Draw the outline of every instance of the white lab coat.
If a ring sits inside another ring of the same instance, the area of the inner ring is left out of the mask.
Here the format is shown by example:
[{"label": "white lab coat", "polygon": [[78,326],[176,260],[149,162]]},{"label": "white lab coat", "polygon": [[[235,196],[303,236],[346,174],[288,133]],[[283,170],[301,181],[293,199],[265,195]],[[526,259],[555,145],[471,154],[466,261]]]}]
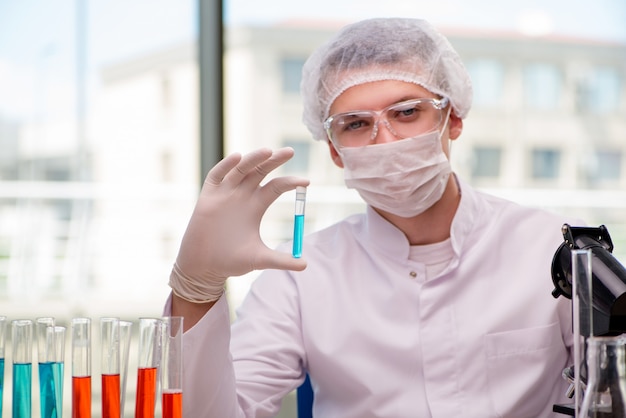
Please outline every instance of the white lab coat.
[{"label": "white lab coat", "polygon": [[272,417],[278,412],[282,398],[301,383],[307,370],[316,389],[314,415],[323,418],[414,417],[553,417],[552,404],[572,402],[565,397],[567,385],[560,372],[571,363],[572,330],[571,303],[566,298],[553,299],[550,266],[553,255],[563,240],[560,227],[566,222],[580,226],[576,221],[479,193],[461,182],[462,198],[452,226],[451,241],[454,255],[451,264],[439,276],[426,280],[424,265],[408,259],[410,245],[403,234],[369,207],[366,214],[355,215],[335,225],[305,237],[303,254],[309,264],[304,272],[265,271],[255,282],[241,307],[230,338],[228,305],[224,296],[184,337],[185,363],[184,416],[196,418]]}]

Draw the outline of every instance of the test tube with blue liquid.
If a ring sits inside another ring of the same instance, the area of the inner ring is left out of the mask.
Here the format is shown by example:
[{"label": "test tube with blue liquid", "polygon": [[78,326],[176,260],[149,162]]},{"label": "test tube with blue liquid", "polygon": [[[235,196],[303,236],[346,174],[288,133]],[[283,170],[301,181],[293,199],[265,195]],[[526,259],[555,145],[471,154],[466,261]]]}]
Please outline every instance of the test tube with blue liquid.
[{"label": "test tube with blue liquid", "polygon": [[41,418],[62,418],[64,365],[66,327],[54,326],[54,318],[37,318],[38,355],[40,398],[40,414]]},{"label": "test tube with blue liquid", "polygon": [[304,228],[304,219],[306,199],[306,187],[302,186],[297,186],[296,189],[295,212],[294,219],[294,226],[293,245],[292,254],[294,258],[299,258],[302,256],[302,252]]},{"label": "test tube with blue liquid", "polygon": [[4,316],[0,316],[0,416],[2,416],[3,399],[4,377],[5,354],[6,326],[7,318]]},{"label": "test tube with blue liquid", "polygon": [[31,418],[32,406],[32,349],[33,321],[26,319],[12,320],[12,342],[13,364],[13,393],[12,418]]}]

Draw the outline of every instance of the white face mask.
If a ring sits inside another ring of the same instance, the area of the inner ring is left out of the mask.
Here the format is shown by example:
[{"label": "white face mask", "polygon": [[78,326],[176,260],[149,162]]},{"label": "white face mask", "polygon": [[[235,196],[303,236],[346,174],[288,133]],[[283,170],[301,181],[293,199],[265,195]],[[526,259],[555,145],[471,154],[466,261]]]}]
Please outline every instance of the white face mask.
[{"label": "white face mask", "polygon": [[435,131],[423,135],[387,143],[354,148],[342,148],[339,153],[344,165],[344,177],[347,187],[356,189],[366,203],[375,208],[403,217],[412,217],[420,214],[437,202],[442,196],[447,184],[451,169],[448,159],[442,149],[440,131]]}]

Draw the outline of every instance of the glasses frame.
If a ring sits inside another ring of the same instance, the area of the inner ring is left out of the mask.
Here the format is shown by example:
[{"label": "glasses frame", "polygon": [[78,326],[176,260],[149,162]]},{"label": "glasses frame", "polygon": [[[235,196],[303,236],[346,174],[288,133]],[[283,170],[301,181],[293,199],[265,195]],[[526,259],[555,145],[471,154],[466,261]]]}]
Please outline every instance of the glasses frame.
[{"label": "glasses frame", "polygon": [[[434,109],[440,111],[446,108],[450,101],[447,97],[440,98],[417,98],[394,103],[380,110],[356,110],[338,113],[330,116],[322,123],[329,139],[336,148],[356,148],[359,146],[353,147],[342,145],[333,137],[331,128],[334,120],[342,116],[349,116],[361,113],[372,115],[375,119],[372,127],[372,133],[368,143],[362,146],[370,145],[374,141],[377,136],[379,122],[382,120],[387,128],[396,138],[401,139],[392,126],[388,120],[385,114],[392,108],[410,104],[426,102],[431,104]],[[444,120],[442,115],[440,123]]]}]

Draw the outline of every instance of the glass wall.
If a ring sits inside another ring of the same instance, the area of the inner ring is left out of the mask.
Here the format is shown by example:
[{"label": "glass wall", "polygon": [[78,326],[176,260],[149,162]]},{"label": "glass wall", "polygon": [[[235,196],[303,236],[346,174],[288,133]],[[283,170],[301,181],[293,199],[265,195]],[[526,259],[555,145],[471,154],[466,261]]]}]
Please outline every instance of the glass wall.
[{"label": "glass wall", "polygon": [[72,2],[0,2],[0,223],[0,297],[6,310],[15,303],[15,310],[26,307],[25,315],[59,309],[48,301],[62,301],[60,315],[90,311],[145,312],[158,311],[167,291],[166,277],[198,187],[198,68],[196,56],[197,8],[194,1],[117,1],[79,0]]}]

